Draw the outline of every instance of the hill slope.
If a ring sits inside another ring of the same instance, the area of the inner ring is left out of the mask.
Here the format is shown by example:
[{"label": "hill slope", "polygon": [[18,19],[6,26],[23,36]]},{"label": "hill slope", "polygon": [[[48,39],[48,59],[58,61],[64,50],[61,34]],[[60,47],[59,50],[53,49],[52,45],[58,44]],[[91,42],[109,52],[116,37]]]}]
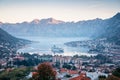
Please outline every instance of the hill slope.
[{"label": "hill slope", "polygon": [[12,36],[0,28],[0,56],[3,55],[11,53],[15,53],[17,49],[21,47],[30,42],[30,41],[25,40],[16,38]]},{"label": "hill slope", "polygon": [[111,42],[116,42],[114,43],[120,45],[120,31],[119,33],[120,29],[120,13],[117,13],[116,15],[111,18],[107,20],[106,21],[106,26],[107,26],[104,33],[101,34],[103,35],[99,35],[103,38],[107,38],[107,40]]}]

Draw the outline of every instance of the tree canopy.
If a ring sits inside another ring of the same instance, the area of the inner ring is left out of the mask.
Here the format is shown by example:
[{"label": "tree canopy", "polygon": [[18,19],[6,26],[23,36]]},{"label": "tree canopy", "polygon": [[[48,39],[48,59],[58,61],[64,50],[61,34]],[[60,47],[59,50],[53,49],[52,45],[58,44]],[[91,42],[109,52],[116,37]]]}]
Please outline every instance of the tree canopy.
[{"label": "tree canopy", "polygon": [[38,69],[36,75],[35,75],[32,77],[36,80],[56,80],[56,72],[53,68],[51,64],[47,62],[43,62],[45,63],[40,63],[42,64],[38,65]]}]

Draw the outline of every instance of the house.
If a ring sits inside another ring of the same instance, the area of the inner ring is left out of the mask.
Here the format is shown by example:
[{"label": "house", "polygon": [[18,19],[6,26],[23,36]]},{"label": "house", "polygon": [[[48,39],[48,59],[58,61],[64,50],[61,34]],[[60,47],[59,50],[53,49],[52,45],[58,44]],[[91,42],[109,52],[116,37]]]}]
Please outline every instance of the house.
[{"label": "house", "polygon": [[92,79],[93,80],[97,80],[99,76],[103,75],[104,76],[108,77],[108,74],[107,74],[100,72],[86,72],[86,75]]},{"label": "house", "polygon": [[[57,71],[57,78],[60,78],[62,80],[69,80],[71,78],[75,77],[79,75],[78,72],[79,71],[66,69],[65,68],[61,68],[59,71],[58,73]],[[69,77],[67,77],[68,74]]]},{"label": "house", "polygon": [[70,79],[68,80],[92,80],[90,78],[86,76],[86,73],[82,73],[78,76]]}]

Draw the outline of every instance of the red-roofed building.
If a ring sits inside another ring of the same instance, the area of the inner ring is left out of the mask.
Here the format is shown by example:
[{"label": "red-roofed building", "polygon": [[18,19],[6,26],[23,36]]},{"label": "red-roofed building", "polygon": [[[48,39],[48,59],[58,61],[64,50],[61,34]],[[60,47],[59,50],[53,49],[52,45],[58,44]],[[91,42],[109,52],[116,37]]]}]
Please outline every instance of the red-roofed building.
[{"label": "red-roofed building", "polygon": [[87,77],[85,73],[81,73],[79,76],[69,79],[70,80],[91,80],[91,79]]},{"label": "red-roofed building", "polygon": [[67,73],[71,75],[74,74],[78,74],[78,71],[74,70],[70,70],[63,68],[61,68],[60,71],[60,73]]},{"label": "red-roofed building", "polygon": [[37,75],[38,77],[38,73],[36,72],[32,72],[32,76],[34,79]]},{"label": "red-roofed building", "polygon": [[67,69],[63,68],[61,68],[60,71],[60,73],[63,73],[67,72]]},{"label": "red-roofed building", "polygon": [[25,58],[21,56],[16,56],[12,58],[15,60],[17,59],[18,60],[24,60]]},{"label": "red-roofed building", "polygon": [[72,75],[73,74],[78,74],[78,71],[72,70],[68,70],[68,73]]}]

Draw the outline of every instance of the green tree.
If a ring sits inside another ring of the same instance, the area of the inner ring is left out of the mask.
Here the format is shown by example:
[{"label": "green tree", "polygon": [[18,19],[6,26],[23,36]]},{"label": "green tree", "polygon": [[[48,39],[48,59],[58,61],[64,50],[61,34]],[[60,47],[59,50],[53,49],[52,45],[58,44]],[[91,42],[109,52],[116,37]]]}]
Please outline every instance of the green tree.
[{"label": "green tree", "polygon": [[69,64],[65,63],[63,64],[63,68],[71,69],[73,67]]},{"label": "green tree", "polygon": [[120,67],[118,68],[116,68],[113,72],[112,74],[115,76],[120,78]]},{"label": "green tree", "polygon": [[100,79],[98,80],[106,80],[106,76],[102,75],[101,74],[98,78]]},{"label": "green tree", "polygon": [[56,62],[55,66],[56,68],[60,68],[60,62]]},{"label": "green tree", "polygon": [[24,79],[29,73],[32,69],[31,67],[26,67],[28,68],[23,67],[25,68],[17,68],[12,70],[6,71],[7,70],[0,72],[0,80],[24,80]]},{"label": "green tree", "polygon": [[107,79],[105,80],[120,80],[120,67],[118,68],[116,68],[112,73],[112,75],[109,75]]}]

